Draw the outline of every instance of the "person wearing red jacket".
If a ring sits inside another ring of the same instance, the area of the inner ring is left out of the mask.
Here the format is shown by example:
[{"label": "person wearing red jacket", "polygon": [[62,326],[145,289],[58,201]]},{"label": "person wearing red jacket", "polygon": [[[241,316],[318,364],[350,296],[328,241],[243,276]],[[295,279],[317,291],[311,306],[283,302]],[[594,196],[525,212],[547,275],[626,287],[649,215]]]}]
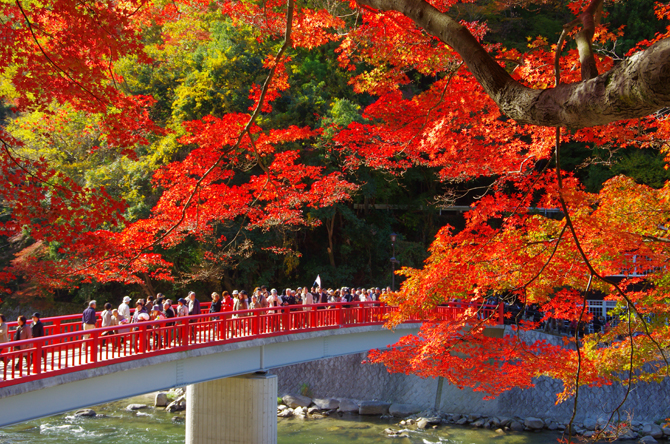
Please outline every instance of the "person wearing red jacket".
[{"label": "person wearing red jacket", "polygon": [[232,311],[234,303],[233,299],[227,291],[223,291],[222,294],[222,306],[221,311]]}]

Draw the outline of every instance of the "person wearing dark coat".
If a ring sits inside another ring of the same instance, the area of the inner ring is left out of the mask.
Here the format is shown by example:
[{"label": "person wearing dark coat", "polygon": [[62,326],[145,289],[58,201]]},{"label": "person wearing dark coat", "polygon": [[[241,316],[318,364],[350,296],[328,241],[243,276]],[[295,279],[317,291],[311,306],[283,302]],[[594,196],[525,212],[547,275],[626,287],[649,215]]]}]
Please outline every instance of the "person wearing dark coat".
[{"label": "person wearing dark coat", "polygon": [[214,292],[213,294],[212,292],[212,300],[213,300],[210,306],[209,313],[217,313],[221,311],[222,305],[221,297],[218,293]]},{"label": "person wearing dark coat", "polygon": [[[19,341],[33,338],[32,337],[32,332],[30,328],[27,324],[27,320],[25,316],[19,316],[17,320],[18,325],[13,337],[14,341]],[[15,365],[16,370],[20,369],[24,356],[26,357],[27,365],[29,368],[31,363],[30,354],[26,353],[18,356]],[[28,345],[21,345],[14,348],[17,350],[23,350],[32,346]]]},{"label": "person wearing dark coat", "polygon": [[194,292],[189,292],[188,297],[188,301],[189,315],[196,315],[201,314],[200,302],[197,300]]},{"label": "person wearing dark coat", "polygon": [[32,324],[31,329],[32,337],[34,338],[41,337],[45,335],[44,331],[44,327],[40,319],[40,314],[36,312],[37,313],[33,313],[32,318]]}]

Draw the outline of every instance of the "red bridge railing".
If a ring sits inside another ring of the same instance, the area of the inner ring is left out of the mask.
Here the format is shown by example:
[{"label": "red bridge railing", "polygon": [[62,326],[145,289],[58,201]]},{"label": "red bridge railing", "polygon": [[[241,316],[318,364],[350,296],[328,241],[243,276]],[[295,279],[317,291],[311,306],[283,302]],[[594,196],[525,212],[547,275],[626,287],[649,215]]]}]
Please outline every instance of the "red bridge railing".
[{"label": "red bridge railing", "polygon": [[[350,302],[263,308],[259,309],[198,315],[120,325],[83,331],[80,315],[44,319],[46,336],[31,339],[0,344],[0,363],[4,362],[1,373],[0,387],[8,386],[73,372],[165,354],[259,338],[322,330],[383,324],[387,314],[397,309],[380,302]],[[498,307],[452,303],[435,309],[435,319],[454,320],[472,310],[478,320],[486,318],[491,323],[503,324],[502,309]]]}]

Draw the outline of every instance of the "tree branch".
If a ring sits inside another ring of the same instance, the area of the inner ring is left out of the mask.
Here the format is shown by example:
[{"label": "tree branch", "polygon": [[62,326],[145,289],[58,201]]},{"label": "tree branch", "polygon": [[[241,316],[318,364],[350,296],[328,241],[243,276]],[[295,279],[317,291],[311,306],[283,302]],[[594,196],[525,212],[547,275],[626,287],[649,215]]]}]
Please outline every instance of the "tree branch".
[{"label": "tree branch", "polygon": [[670,39],[660,41],[646,50],[624,60],[609,71],[589,80],[548,89],[532,89],[517,82],[494,60],[467,29],[449,16],[423,0],[357,0],[358,4],[382,11],[397,11],[407,16],[426,31],[454,49],[463,59],[471,72],[487,93],[507,116],[521,123],[555,127],[581,128],[602,125],[615,121],[646,116],[670,104]]},{"label": "tree branch", "polygon": [[596,24],[599,20],[602,7],[602,0],[592,0],[589,5],[579,17],[579,19],[582,23],[582,30],[576,34],[575,38],[579,52],[581,69],[581,76],[582,80],[592,79],[598,76],[598,72],[592,46],[592,41],[594,36]]}]

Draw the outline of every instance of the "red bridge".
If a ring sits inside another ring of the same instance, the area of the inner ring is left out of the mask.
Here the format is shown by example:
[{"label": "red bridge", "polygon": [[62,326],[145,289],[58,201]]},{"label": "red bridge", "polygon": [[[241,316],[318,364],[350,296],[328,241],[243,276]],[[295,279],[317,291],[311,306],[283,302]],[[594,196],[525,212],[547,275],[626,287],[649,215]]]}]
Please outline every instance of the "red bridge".
[{"label": "red bridge", "polygon": [[[386,316],[397,309],[380,302],[351,302],[278,307],[197,315],[99,328],[84,331],[80,314],[42,319],[45,331],[44,337],[5,343],[0,384],[0,426],[174,386],[198,386],[243,374],[294,363],[385,347],[405,334],[416,333],[421,322],[458,319],[464,316],[477,321],[483,320],[491,325],[503,325],[503,307],[454,303],[436,308],[429,319],[411,320],[391,331],[381,328]],[[272,397],[276,406],[276,382]],[[210,304],[202,304],[204,311]]]},{"label": "red bridge", "polygon": [[[302,332],[383,324],[387,313],[395,311],[395,307],[391,307],[379,302],[353,302],[347,303],[303,305],[206,314],[93,329],[84,332],[80,314],[41,319],[46,333],[44,337],[6,343],[12,349],[3,351],[4,365],[0,387],[124,361],[143,359],[147,356],[178,352],[186,350],[263,337],[292,334]],[[446,320],[456,318],[468,309],[477,309],[480,318],[494,318],[500,326],[503,322],[502,306],[468,306],[458,303],[437,307],[440,319]],[[16,328],[17,322],[9,322],[10,329]],[[209,309],[209,303],[202,303],[203,310]]]}]

